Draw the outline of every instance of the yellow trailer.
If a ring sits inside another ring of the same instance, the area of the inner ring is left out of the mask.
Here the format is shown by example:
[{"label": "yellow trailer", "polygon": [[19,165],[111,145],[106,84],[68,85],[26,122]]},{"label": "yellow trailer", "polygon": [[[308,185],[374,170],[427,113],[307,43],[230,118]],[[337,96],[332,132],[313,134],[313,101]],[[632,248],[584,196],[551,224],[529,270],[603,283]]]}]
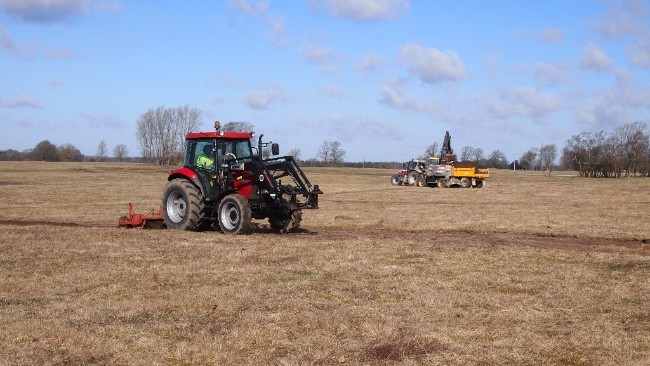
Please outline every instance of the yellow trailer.
[{"label": "yellow trailer", "polygon": [[426,183],[430,186],[436,186],[441,188],[446,187],[452,187],[459,186],[463,188],[469,188],[474,187],[479,188],[483,187],[487,178],[489,178],[489,169],[483,169],[477,168],[473,162],[453,162],[450,164],[440,165],[440,160],[436,157],[429,158],[429,168],[427,172]]}]

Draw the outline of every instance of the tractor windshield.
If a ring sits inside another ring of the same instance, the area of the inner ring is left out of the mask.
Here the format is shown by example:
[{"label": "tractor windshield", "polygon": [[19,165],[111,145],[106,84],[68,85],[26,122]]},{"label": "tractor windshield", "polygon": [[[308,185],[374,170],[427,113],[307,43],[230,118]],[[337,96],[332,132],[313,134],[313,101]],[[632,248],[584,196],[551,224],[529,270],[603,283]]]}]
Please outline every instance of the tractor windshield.
[{"label": "tractor windshield", "polygon": [[241,162],[246,162],[251,160],[252,156],[252,152],[249,138],[239,140],[218,140],[219,148],[219,163],[221,163],[221,159],[225,156],[235,155],[236,159]]},{"label": "tractor windshield", "polygon": [[206,139],[204,140],[193,140],[188,143],[187,148],[184,165],[199,168],[205,171],[211,171],[216,167],[217,171],[221,168],[224,158],[229,159],[236,160],[240,163],[249,162],[253,156],[249,139],[220,139],[216,140],[216,149],[214,145],[215,139]]}]

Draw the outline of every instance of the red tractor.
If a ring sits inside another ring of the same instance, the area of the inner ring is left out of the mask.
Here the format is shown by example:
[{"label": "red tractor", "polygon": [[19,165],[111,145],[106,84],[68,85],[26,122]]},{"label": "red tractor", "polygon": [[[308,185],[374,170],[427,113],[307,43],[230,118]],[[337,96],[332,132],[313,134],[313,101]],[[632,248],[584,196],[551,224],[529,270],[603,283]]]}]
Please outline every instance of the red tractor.
[{"label": "red tractor", "polygon": [[318,195],[323,194],[318,185],[311,184],[292,156],[262,159],[263,148],[270,145],[273,157],[279,155],[279,146],[275,143],[263,143],[260,135],[256,153],[251,145],[253,132],[219,132],[219,122],[215,122],[216,132],[189,133],[186,137],[186,148],[183,167],[173,170],[168,177],[168,183],[164,189],[160,211],[144,215],[134,214],[130,206],[129,216],[120,217],[120,227],[144,227],[165,226],[170,229],[198,230],[216,227],[226,234],[246,233],[251,229],[251,219],[268,219],[271,228],[280,233],[297,229],[302,218],[301,209],[318,209]]},{"label": "red tractor", "polygon": [[419,187],[422,187],[426,185],[425,176],[427,168],[427,164],[425,161],[412,159],[408,162],[403,164],[403,168],[397,173],[391,176],[391,185],[415,185]]}]

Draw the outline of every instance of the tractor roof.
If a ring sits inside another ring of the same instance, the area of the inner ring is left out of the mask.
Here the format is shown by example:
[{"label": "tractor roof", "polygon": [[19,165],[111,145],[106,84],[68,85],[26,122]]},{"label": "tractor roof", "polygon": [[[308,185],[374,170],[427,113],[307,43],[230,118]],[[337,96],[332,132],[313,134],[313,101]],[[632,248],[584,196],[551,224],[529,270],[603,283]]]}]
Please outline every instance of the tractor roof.
[{"label": "tractor roof", "polygon": [[253,137],[253,133],[249,132],[221,132],[223,131],[216,132],[193,132],[186,135],[187,140],[212,139],[249,139]]}]

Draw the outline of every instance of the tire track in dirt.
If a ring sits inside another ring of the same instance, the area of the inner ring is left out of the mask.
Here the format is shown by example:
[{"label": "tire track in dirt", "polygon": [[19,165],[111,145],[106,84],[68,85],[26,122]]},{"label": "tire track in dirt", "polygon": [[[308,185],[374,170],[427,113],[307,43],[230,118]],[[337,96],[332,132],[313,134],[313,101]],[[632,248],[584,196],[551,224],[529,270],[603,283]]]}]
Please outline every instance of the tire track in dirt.
[{"label": "tire track in dirt", "polygon": [[87,228],[100,227],[106,228],[111,227],[118,227],[118,224],[113,225],[97,223],[86,223],[64,222],[56,222],[37,220],[27,220],[5,219],[0,219],[0,225],[17,226],[44,226],[67,227],[83,227]]}]

